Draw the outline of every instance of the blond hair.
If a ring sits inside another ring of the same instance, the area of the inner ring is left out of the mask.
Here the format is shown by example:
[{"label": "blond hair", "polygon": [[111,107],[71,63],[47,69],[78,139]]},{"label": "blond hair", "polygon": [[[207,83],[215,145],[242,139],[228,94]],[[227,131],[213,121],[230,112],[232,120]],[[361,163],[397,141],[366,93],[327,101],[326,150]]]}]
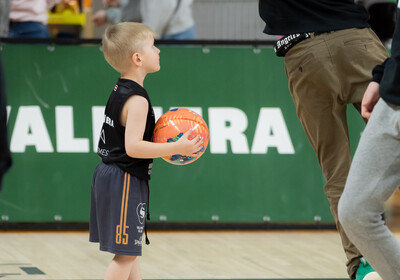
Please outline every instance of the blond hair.
[{"label": "blond hair", "polygon": [[123,22],[108,27],[105,32],[102,39],[102,47],[105,59],[115,70],[121,73],[127,70],[131,58],[134,53],[141,51],[143,41],[150,37],[155,37],[156,35],[152,29],[142,23],[130,22]]}]

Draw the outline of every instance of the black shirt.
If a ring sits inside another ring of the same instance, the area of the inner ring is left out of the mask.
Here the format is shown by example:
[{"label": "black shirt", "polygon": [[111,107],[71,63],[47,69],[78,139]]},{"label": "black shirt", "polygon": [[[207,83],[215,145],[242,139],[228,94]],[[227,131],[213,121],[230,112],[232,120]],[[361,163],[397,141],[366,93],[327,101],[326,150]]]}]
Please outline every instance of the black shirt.
[{"label": "black shirt", "polygon": [[125,171],[141,179],[149,180],[150,176],[153,159],[142,159],[129,157],[126,152],[125,145],[125,127],[121,125],[120,120],[122,109],[126,101],[133,95],[139,95],[145,98],[148,102],[148,111],[146,125],[143,137],[143,140],[148,141],[152,141],[152,137],[155,124],[155,118],[153,109],[148,95],[145,89],[134,81],[126,79],[119,79],[108,100],[105,110],[104,122],[102,127],[97,154],[101,157],[103,162],[107,164],[115,164]]},{"label": "black shirt", "polygon": [[[398,0],[397,16],[396,25],[392,41],[391,53],[391,57],[387,59],[383,65],[379,66],[374,69],[375,74],[373,80],[380,82],[380,87],[379,92],[381,97],[387,102],[396,105],[400,106],[400,4]],[[378,74],[377,72],[381,71],[380,77],[377,79]]]},{"label": "black shirt", "polygon": [[362,28],[369,27],[367,22],[368,18],[368,13],[363,6],[354,3],[354,0],[259,0],[259,14],[266,24],[264,33],[274,35],[285,35],[308,32],[322,32],[353,28]]},{"label": "black shirt", "polygon": [[8,135],[7,118],[6,105],[6,101],[5,82],[3,69],[2,65],[1,56],[0,59],[0,191],[2,187],[2,177],[11,166],[12,162],[10,149],[9,148]]}]

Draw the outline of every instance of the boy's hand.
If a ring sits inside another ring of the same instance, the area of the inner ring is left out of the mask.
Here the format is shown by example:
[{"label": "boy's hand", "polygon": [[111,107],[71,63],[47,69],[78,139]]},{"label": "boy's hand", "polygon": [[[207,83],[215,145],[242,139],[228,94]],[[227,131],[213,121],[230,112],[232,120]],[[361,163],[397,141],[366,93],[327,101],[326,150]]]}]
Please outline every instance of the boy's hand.
[{"label": "boy's hand", "polygon": [[203,144],[203,140],[200,135],[198,135],[194,138],[191,140],[188,139],[189,135],[192,133],[193,129],[192,128],[185,132],[182,136],[177,142],[179,144],[179,148],[180,154],[184,155],[185,156],[195,156],[194,154],[200,150],[201,150],[202,144]]},{"label": "boy's hand", "polygon": [[363,118],[369,119],[373,110],[374,107],[379,100],[380,96],[379,95],[379,83],[373,82],[371,82],[368,86],[364,94],[364,96],[362,100],[361,109],[361,114]]}]

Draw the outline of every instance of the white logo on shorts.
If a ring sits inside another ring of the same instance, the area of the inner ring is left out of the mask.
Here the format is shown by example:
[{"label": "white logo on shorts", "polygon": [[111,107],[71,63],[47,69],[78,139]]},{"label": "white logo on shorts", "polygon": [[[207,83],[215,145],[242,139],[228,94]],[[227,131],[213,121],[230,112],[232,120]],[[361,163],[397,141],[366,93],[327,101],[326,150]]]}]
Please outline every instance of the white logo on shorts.
[{"label": "white logo on shorts", "polygon": [[136,210],[137,210],[137,214],[138,218],[140,224],[143,224],[145,219],[146,213],[146,203],[139,203]]}]

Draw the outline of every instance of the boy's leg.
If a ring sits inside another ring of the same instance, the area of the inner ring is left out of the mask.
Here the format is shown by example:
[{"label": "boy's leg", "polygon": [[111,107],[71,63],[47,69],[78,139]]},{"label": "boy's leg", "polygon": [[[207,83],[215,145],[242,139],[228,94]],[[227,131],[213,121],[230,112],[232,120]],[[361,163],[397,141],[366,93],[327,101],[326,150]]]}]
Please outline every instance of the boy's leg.
[{"label": "boy's leg", "polygon": [[361,139],[352,163],[345,189],[339,204],[339,219],[349,237],[360,250],[367,260],[384,280],[400,280],[400,247],[398,242],[384,223],[380,215],[384,210],[384,203],[400,184],[399,168],[400,164],[400,133],[399,129],[400,119],[400,107],[388,105],[381,99],[376,106]]},{"label": "boy's leg", "polygon": [[115,255],[108,267],[105,274],[105,280],[141,280],[139,261],[137,256]]},{"label": "boy's leg", "polygon": [[139,258],[137,257],[134,261],[132,265],[132,268],[130,273],[129,276],[128,280],[141,280],[142,278],[141,274]]}]

